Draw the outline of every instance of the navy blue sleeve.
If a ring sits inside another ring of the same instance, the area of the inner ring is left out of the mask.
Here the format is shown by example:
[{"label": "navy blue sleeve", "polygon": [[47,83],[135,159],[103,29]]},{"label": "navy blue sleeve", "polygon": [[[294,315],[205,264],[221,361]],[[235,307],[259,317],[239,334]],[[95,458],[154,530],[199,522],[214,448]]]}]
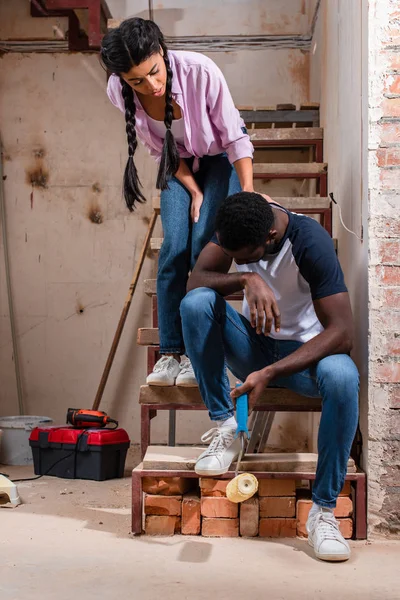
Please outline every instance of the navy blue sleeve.
[{"label": "navy blue sleeve", "polygon": [[293,222],[289,238],[292,243],[292,249],[295,261],[303,278],[308,282],[313,300],[322,298],[347,291],[342,270],[335,251],[332,239],[324,228],[313,219],[305,216],[292,214]]}]

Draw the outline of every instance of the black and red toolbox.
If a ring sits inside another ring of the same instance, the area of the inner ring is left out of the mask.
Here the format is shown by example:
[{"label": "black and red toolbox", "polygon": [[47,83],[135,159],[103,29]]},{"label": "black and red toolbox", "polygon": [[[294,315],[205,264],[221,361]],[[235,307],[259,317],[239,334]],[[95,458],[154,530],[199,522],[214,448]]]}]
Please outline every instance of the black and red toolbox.
[{"label": "black and red toolbox", "polygon": [[36,475],[48,475],[71,479],[86,479],[99,481],[123,477],[127,451],[130,445],[130,441],[127,433],[123,428],[109,429],[80,429],[62,426],[63,427],[37,427],[31,433],[29,441],[32,450],[34,463],[34,470]]}]

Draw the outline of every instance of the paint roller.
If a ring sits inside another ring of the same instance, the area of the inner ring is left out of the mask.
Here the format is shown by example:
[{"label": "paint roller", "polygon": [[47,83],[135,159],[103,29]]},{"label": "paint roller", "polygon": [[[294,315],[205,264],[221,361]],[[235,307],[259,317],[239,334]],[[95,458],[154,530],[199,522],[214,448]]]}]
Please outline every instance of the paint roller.
[{"label": "paint roller", "polygon": [[[241,442],[241,447],[236,465],[235,476],[228,484],[226,490],[226,497],[232,502],[239,503],[249,499],[258,491],[258,481],[254,475],[249,473],[241,473],[239,476],[240,465],[245,453],[249,433],[247,425],[248,419],[248,397],[246,393],[236,399],[236,411],[237,429],[235,437],[239,437]],[[240,387],[241,384],[236,384],[236,387]]]}]

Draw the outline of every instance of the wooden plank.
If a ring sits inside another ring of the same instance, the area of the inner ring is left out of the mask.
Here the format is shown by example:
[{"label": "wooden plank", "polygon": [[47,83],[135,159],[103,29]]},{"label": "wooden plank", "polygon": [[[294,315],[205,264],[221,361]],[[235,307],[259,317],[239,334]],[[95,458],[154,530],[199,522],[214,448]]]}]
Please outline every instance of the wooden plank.
[{"label": "wooden plank", "polygon": [[241,116],[245,122],[262,123],[286,123],[317,122],[319,119],[319,110],[311,109],[310,110],[292,111],[263,110],[251,111],[240,111]]},{"label": "wooden plank", "polygon": [[151,250],[156,251],[160,250],[163,240],[163,238],[151,238],[150,242],[150,246]]},{"label": "wooden plank", "polygon": [[304,174],[317,176],[326,172],[327,172],[327,163],[253,163],[253,173],[256,175],[263,174],[272,176],[275,175],[287,175],[300,176]]},{"label": "wooden plank", "polygon": [[277,111],[281,110],[285,111],[292,110],[290,111],[296,110],[296,106],[295,104],[287,103],[288,104],[283,103],[282,104],[278,104],[276,105],[276,109]]},{"label": "wooden plank", "polygon": [[310,102],[306,103],[301,103],[300,106],[300,110],[311,110],[309,109],[319,110],[320,106],[320,103],[313,102]]},{"label": "wooden plank", "polygon": [[[241,463],[241,471],[246,472],[281,472],[304,473],[315,473],[318,459],[318,455],[314,453],[263,453],[261,454],[246,454]],[[143,460],[143,469],[168,471],[171,470],[194,471],[195,464],[199,455],[204,451],[204,447],[181,447],[149,446]],[[356,468],[353,459],[349,459],[347,473],[356,473]],[[236,465],[234,462],[231,466],[230,471],[234,471]]]},{"label": "wooden plank", "polygon": [[[139,404],[154,405],[166,405],[173,404],[177,406],[204,406],[198,387],[185,388],[178,386],[173,386],[165,387],[144,385],[140,387]],[[321,411],[321,398],[309,398],[283,388],[274,388],[270,387],[261,396],[259,401],[257,407],[273,406],[285,411],[289,409],[295,412],[304,410],[315,411]]]},{"label": "wooden plank", "polygon": [[[144,280],[144,290],[145,294],[151,296],[156,295],[157,291],[156,279],[148,279]],[[232,296],[235,296],[235,300],[237,296],[238,301],[242,300],[243,296],[243,292],[238,292],[234,294],[229,295],[231,296],[228,298],[233,300]]]},{"label": "wooden plank", "polygon": [[[155,251],[155,252],[160,250],[163,240],[163,238],[152,238],[150,241],[151,250]],[[289,207],[284,204],[284,199],[285,198],[277,197],[277,201],[282,204],[287,208],[289,209]],[[335,238],[333,238],[333,242],[336,252],[338,248],[338,240]],[[303,206],[298,209],[299,210],[304,209],[309,207]],[[290,210],[295,210],[294,207],[290,207]],[[310,208],[317,208],[319,207],[313,206]],[[323,206],[320,207],[323,208]]]},{"label": "wooden plank", "polygon": [[304,127],[302,128],[291,128],[261,129],[255,129],[250,131],[249,134],[251,141],[256,142],[260,142],[287,141],[288,143],[291,141],[300,141],[323,140],[323,128],[314,127]]},{"label": "wooden plank", "polygon": [[154,328],[139,328],[137,336],[137,344],[146,346],[157,345],[159,344],[159,333],[158,329]]}]

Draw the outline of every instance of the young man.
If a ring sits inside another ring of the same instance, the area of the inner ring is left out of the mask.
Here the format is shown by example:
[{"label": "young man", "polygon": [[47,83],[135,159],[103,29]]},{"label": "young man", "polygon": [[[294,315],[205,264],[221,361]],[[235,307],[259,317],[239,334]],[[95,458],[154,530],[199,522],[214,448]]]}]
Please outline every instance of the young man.
[{"label": "young man", "polygon": [[[254,406],[263,390],[270,384],[287,388],[308,397],[322,397],[322,411],[318,442],[318,463],[313,492],[313,504],[307,523],[309,541],[318,558],[326,560],[347,560],[351,549],[340,533],[333,511],[347,471],[347,463],[358,420],[358,400],[359,378],[357,370],[349,355],[353,341],[353,321],[347,288],[329,235],[314,219],[292,213],[254,193],[242,192],[226,199],[218,212],[215,237],[202,251],[188,282],[188,293],[180,306],[186,350],[192,362],[202,396],[216,427],[202,437],[202,441],[212,440],[208,448],[197,460],[196,472],[204,477],[224,474],[239,454],[239,441],[234,438],[236,427],[233,399],[240,394],[230,390],[226,367],[244,383],[240,390],[249,394],[250,407]],[[222,297],[244,290],[243,315],[234,310]],[[233,260],[236,265],[237,273],[228,273]]]}]

